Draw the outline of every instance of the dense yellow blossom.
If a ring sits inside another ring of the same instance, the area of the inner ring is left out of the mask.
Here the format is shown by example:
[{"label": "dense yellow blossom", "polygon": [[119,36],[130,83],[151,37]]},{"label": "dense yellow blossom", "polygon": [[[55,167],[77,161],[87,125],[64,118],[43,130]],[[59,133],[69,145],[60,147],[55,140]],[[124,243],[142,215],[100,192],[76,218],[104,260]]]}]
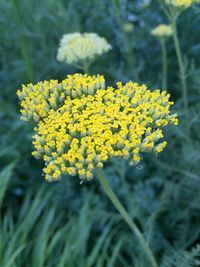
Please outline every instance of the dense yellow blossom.
[{"label": "dense yellow blossom", "polygon": [[60,83],[56,80],[52,80],[48,81],[40,82],[35,85],[29,84],[26,86],[22,85],[22,91],[18,90],[17,93],[20,100],[23,108],[21,111],[22,114],[21,119],[28,121],[33,119],[37,122],[42,118],[46,117],[51,109],[55,110],[62,106],[67,97],[74,98],[81,97],[82,94],[86,95],[95,93],[94,92],[98,89],[105,87],[105,81],[103,76],[90,76],[79,74],[69,75]]},{"label": "dense yellow blossom", "polygon": [[159,25],[152,30],[151,33],[152,35],[158,38],[166,38],[170,37],[173,33],[172,27],[169,25],[163,24],[161,24]]},{"label": "dense yellow blossom", "polygon": [[106,41],[106,39],[99,36],[95,33],[74,33],[72,34],[67,34],[63,35],[62,40],[61,38],[59,49],[58,47],[57,57],[58,61],[63,62],[65,62],[69,64],[78,63],[85,60],[92,60],[97,56],[101,55],[106,52],[107,52],[111,49],[111,45]]},{"label": "dense yellow blossom", "polygon": [[196,0],[195,1],[193,0],[165,0],[166,3],[176,7],[179,8],[187,8],[191,6]]},{"label": "dense yellow blossom", "polygon": [[[59,83],[56,81],[45,82],[34,85],[23,86],[22,90],[18,92],[23,109],[22,114],[27,120],[37,118],[38,123],[34,129],[35,132],[33,144],[35,148],[33,155],[37,158],[43,158],[45,165],[44,170],[45,178],[49,181],[59,180],[62,175],[68,174],[73,176],[77,175],[82,179],[91,179],[96,168],[103,168],[104,162],[113,157],[121,157],[136,165],[140,162],[141,152],[149,152],[160,153],[166,145],[166,141],[160,141],[163,137],[162,128],[170,123],[177,125],[178,121],[176,114],[170,114],[170,107],[174,103],[169,101],[169,95],[164,91],[156,90],[152,92],[144,85],[141,86],[133,82],[129,82],[124,85],[120,82],[117,83],[116,89],[109,87],[105,89],[104,84],[104,80],[102,76],[91,76],[76,74]],[[66,93],[62,86],[70,81],[74,81],[70,86],[71,93]],[[55,94],[55,105],[51,106],[50,102],[51,94]],[[33,91],[39,99],[35,105]],[[48,108],[44,110],[44,107],[47,102]],[[45,90],[40,89],[45,84]],[[72,95],[73,89],[76,94]]]}]

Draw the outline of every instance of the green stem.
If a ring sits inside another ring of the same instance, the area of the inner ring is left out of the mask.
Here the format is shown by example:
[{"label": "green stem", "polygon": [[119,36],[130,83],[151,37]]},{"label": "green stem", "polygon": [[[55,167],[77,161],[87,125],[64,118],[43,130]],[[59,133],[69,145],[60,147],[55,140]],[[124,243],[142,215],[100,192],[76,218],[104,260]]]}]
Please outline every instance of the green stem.
[{"label": "green stem", "polygon": [[89,66],[90,64],[86,61],[84,61],[82,67],[83,70],[85,74],[89,74]]},{"label": "green stem", "polygon": [[[133,218],[137,218],[137,219],[142,227],[143,223],[143,221],[140,215],[139,210],[135,202],[135,200],[132,196],[132,195],[128,182],[126,181],[125,174],[126,165],[125,164],[126,161],[123,161],[123,165],[121,166],[120,167],[116,161],[114,161],[115,167],[118,173],[120,178],[121,178],[122,183],[125,188],[125,192],[127,196],[128,209],[129,213]],[[132,207],[134,207],[134,211],[133,209]]]},{"label": "green stem", "polygon": [[[19,44],[22,57],[24,61],[26,70],[26,77],[27,81],[33,81],[34,79],[34,73],[33,66],[32,64],[30,55],[28,49],[27,41],[25,37],[23,36],[21,36],[19,40]],[[15,15],[16,23],[19,29],[21,26],[21,20],[20,9],[19,0],[13,0],[13,7]]]},{"label": "green stem", "polygon": [[125,221],[129,226],[132,230],[136,236],[147,257],[152,267],[158,267],[156,260],[148,244],[140,231],[123,206],[113,191],[103,173],[102,170],[98,169],[97,172],[98,177],[100,182],[111,201],[114,205]]},{"label": "green stem", "polygon": [[166,44],[166,40],[162,39],[161,39],[160,43],[161,41],[162,57],[162,89],[166,90],[167,88],[167,59]]},{"label": "green stem", "polygon": [[[120,28],[120,29],[124,35],[125,43],[126,46],[128,51],[126,58],[128,64],[130,68],[134,68],[135,66],[135,55],[131,42],[129,35],[124,31],[124,26],[123,28],[124,22],[124,21],[121,15],[120,11],[119,4],[118,0],[111,0],[114,11],[114,14],[117,22]],[[138,78],[138,75],[135,70],[134,77],[137,81]]]},{"label": "green stem", "polygon": [[180,45],[177,32],[177,25],[176,20],[177,22],[177,18],[175,15],[172,19],[172,22],[173,36],[175,48],[178,62],[180,71],[180,76],[182,88],[183,95],[184,111],[185,111],[186,123],[187,129],[189,129],[189,121],[188,104],[188,92],[186,80],[186,76],[185,69],[181,52],[180,47]]}]

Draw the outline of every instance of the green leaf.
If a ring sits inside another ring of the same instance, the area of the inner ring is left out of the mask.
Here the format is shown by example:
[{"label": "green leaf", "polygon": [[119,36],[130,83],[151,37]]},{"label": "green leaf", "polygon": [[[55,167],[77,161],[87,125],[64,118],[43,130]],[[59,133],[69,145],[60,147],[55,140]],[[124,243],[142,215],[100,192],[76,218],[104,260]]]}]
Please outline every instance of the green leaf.
[{"label": "green leaf", "polygon": [[13,168],[14,168],[16,164],[16,160],[15,160],[5,167],[4,168],[0,173],[0,207],[1,205],[1,204],[5,195],[6,190],[7,190],[11,175],[12,175]]}]

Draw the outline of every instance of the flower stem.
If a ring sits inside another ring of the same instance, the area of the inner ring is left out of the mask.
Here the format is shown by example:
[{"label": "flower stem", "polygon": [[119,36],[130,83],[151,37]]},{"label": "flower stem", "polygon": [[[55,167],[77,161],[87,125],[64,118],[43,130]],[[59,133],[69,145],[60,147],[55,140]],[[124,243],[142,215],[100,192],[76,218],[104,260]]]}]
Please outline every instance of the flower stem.
[{"label": "flower stem", "polygon": [[152,267],[158,267],[156,260],[148,244],[140,231],[123,206],[113,191],[103,173],[102,170],[98,169],[97,172],[98,177],[100,182],[111,201],[114,205],[125,221],[129,226],[132,230],[136,236],[147,257]]},{"label": "flower stem", "polygon": [[[25,65],[26,73],[26,80],[29,82],[34,80],[34,73],[33,64],[32,64],[30,55],[28,50],[28,46],[26,38],[22,35],[21,35],[19,39],[19,46],[22,57]],[[20,28],[21,26],[21,22],[20,5],[19,0],[14,0],[12,1],[13,5],[13,8],[16,21],[16,26]]]},{"label": "flower stem", "polygon": [[[120,28],[120,29],[124,36],[124,44],[126,45],[127,51],[126,59],[128,64],[131,69],[134,69],[135,67],[135,55],[129,35],[125,32],[123,27],[124,23],[124,21],[121,14],[119,5],[119,1],[117,0],[111,0],[112,5],[114,10],[114,14],[117,22]],[[138,80],[138,75],[137,71],[134,71],[134,79]]]},{"label": "flower stem", "polygon": [[82,67],[82,68],[84,72],[84,74],[89,74],[89,66],[90,64],[86,61],[84,61]]},{"label": "flower stem", "polygon": [[160,44],[161,42],[162,56],[162,89],[166,90],[167,88],[167,58],[166,45],[166,41],[163,39],[161,39]]},{"label": "flower stem", "polygon": [[177,18],[173,16],[172,21],[173,36],[175,48],[178,62],[179,66],[181,83],[182,87],[183,97],[184,108],[186,120],[186,124],[188,131],[189,129],[189,121],[188,104],[188,92],[186,80],[186,76],[185,69],[181,52],[180,47],[180,45],[177,32],[177,22],[176,24]]}]

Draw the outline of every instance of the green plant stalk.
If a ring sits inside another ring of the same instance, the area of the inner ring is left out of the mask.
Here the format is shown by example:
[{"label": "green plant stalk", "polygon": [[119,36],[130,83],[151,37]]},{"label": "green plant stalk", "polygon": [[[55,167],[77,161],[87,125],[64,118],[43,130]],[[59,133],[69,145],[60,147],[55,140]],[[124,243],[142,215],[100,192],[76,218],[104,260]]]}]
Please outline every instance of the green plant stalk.
[{"label": "green plant stalk", "polygon": [[123,31],[124,33],[125,39],[126,45],[127,43],[128,53],[127,60],[129,65],[134,67],[135,65],[135,57],[133,49],[132,50],[130,39],[127,33]]},{"label": "green plant stalk", "polygon": [[82,67],[82,68],[84,72],[84,74],[89,74],[89,66],[90,66],[89,62],[85,61],[84,60]]},{"label": "green plant stalk", "polygon": [[91,63],[88,61],[83,61],[83,62],[79,64],[77,63],[73,63],[72,66],[74,66],[74,67],[82,70],[84,74],[89,74],[89,70],[90,72],[89,68],[92,63]]},{"label": "green plant stalk", "polygon": [[[34,72],[33,67],[30,56],[28,49],[27,41],[26,40],[24,36],[21,36],[19,41],[20,51],[25,64],[26,72],[26,77],[27,81],[33,81],[34,77]],[[20,10],[19,1],[17,0],[13,0],[13,8],[15,15],[16,21],[18,28],[21,26],[21,19]]]},{"label": "green plant stalk", "polygon": [[[116,18],[116,20],[120,28],[124,35],[125,42],[127,46],[128,52],[128,56],[127,54],[126,59],[130,67],[134,67],[135,65],[135,55],[133,49],[132,50],[130,39],[127,33],[124,31],[123,26],[123,19],[121,17],[120,11],[118,5],[119,7],[119,4],[117,0],[111,0],[114,10],[114,14]],[[138,77],[134,77],[137,79],[138,79]]]},{"label": "green plant stalk", "polygon": [[167,57],[166,44],[166,40],[162,38],[160,41],[161,45],[162,53],[162,89],[166,90],[167,88],[167,71],[168,73],[167,66]]},{"label": "green plant stalk", "polygon": [[152,267],[158,267],[156,260],[148,244],[144,238],[142,234],[123,206],[113,191],[103,173],[102,170],[98,169],[97,172],[98,177],[100,182],[111,201],[114,205],[125,221],[129,226],[132,230],[136,236],[148,259],[151,264]]},{"label": "green plant stalk", "polygon": [[[139,210],[135,202],[134,198],[132,198],[131,191],[129,186],[126,180],[125,175],[125,169],[126,167],[124,163],[122,167],[118,167],[118,165],[116,161],[114,161],[115,167],[119,174],[119,176],[121,179],[121,180],[126,192],[128,192],[127,193],[128,211],[130,212],[133,217],[133,218],[137,218],[142,228],[143,224],[143,220],[142,219],[140,215],[139,217]],[[133,211],[132,206],[133,208],[134,206],[134,214]],[[125,164],[125,161],[124,162]]]},{"label": "green plant stalk", "polygon": [[189,121],[188,104],[188,92],[186,80],[186,76],[185,69],[181,52],[180,47],[180,45],[177,32],[177,18],[175,15],[171,20],[172,24],[173,36],[176,53],[179,66],[181,83],[182,87],[183,97],[184,109],[186,120],[186,124],[188,130],[189,128]]}]

